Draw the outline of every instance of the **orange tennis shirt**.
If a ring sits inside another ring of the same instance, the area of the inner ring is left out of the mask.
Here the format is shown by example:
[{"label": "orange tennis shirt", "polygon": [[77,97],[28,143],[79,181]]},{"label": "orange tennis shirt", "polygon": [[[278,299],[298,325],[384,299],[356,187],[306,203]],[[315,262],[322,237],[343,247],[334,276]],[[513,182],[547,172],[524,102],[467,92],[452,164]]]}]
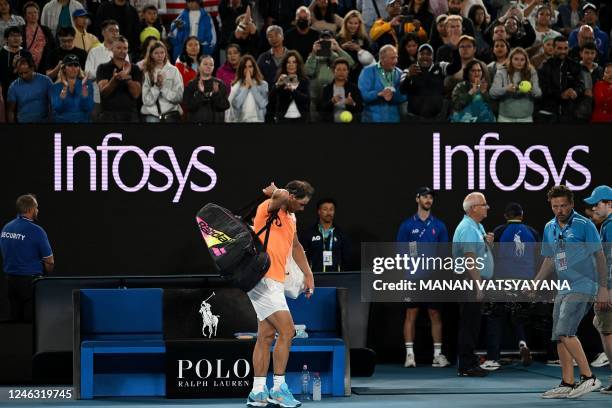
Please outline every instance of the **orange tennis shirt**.
[{"label": "orange tennis shirt", "polygon": [[[275,221],[272,225],[268,241],[267,252],[270,258],[271,264],[269,269],[265,276],[279,282],[284,282],[286,276],[285,271],[287,259],[292,250],[294,237],[296,232],[296,225],[294,219],[284,210],[282,209],[277,213],[282,226],[277,226]],[[254,229],[256,233],[264,227],[269,214],[267,209],[272,199],[268,199],[258,206],[254,220]],[[263,244],[265,236],[265,232],[258,236]]]}]

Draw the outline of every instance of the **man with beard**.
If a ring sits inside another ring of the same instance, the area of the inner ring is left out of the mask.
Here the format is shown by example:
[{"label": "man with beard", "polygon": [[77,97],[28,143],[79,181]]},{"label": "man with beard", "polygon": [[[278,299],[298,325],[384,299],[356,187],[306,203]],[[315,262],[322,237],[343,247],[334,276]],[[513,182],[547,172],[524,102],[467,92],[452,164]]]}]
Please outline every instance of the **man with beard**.
[{"label": "man with beard", "polygon": [[[428,187],[420,187],[416,193],[417,212],[401,224],[397,236],[396,242],[408,243],[409,257],[416,257],[424,254],[433,256],[440,255],[442,251],[434,244],[441,243],[447,243],[449,239],[447,229],[444,223],[431,214],[434,198],[434,191]],[[440,311],[442,304],[433,302],[423,303],[410,302],[407,306],[403,330],[406,350],[405,368],[416,367],[415,358],[413,349],[415,333],[415,324],[418,313],[421,306],[428,309],[434,346],[433,367],[445,367],[451,364],[442,353],[442,321]],[[421,270],[413,274],[419,279],[426,279],[431,271]]]}]

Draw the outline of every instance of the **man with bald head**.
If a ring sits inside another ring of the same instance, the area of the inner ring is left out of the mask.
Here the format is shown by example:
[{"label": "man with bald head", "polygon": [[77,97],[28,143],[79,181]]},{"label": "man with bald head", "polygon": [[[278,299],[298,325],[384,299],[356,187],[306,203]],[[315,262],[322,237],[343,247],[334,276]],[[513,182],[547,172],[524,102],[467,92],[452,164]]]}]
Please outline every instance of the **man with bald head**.
[{"label": "man with bald head", "polygon": [[[607,62],[609,50],[609,38],[607,33],[599,28],[598,19],[598,11],[596,6],[591,3],[587,3],[582,6],[584,24],[570,33],[569,38],[569,44],[571,48],[581,45],[580,43],[580,37],[581,31],[585,25],[591,27],[594,41],[597,47],[598,52],[601,57],[600,63],[603,65]],[[585,35],[585,30],[581,32]]]},{"label": "man with bald head", "polygon": [[[467,195],[463,202],[464,217],[457,227],[453,237],[453,256],[455,260],[459,258],[472,259],[473,268],[467,268],[467,261],[465,273],[456,269],[456,273],[462,273],[464,280],[479,281],[493,277],[493,256],[490,246],[495,238],[491,232],[487,234],[481,223],[487,216],[489,207],[485,195],[477,191]],[[487,375],[487,371],[481,368],[478,363],[478,358],[474,353],[480,330],[482,298],[482,294],[474,283],[474,297],[459,305],[461,314],[459,325],[458,342],[458,376],[467,377],[483,377]],[[482,268],[476,267],[478,258],[481,262]]]}]

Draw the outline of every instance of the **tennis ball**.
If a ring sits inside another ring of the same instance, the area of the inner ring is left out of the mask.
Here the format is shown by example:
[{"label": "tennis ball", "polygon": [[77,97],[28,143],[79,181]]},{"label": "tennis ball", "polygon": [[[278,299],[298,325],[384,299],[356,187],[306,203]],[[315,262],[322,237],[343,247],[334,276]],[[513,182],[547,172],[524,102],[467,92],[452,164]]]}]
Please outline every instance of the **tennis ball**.
[{"label": "tennis ball", "polygon": [[352,113],[349,111],[343,111],[340,115],[340,121],[344,123],[348,123],[352,121],[353,117]]},{"label": "tennis ball", "polygon": [[525,80],[520,82],[518,87],[520,92],[525,93],[527,93],[531,91],[532,87],[532,85],[530,81]]}]

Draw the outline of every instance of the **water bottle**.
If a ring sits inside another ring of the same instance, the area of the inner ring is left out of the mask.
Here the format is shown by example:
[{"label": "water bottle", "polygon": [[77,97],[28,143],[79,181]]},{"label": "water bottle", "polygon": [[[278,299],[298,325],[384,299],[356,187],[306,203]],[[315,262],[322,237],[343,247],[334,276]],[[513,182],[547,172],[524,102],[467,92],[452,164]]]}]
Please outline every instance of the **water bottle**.
[{"label": "water bottle", "polygon": [[314,372],[313,383],[313,401],[320,401],[321,399],[321,380],[320,376],[318,372]]},{"label": "water bottle", "polygon": [[303,367],[302,375],[302,379],[301,400],[304,401],[309,400],[311,399],[309,391],[310,375],[307,366],[307,364],[304,364]]}]

